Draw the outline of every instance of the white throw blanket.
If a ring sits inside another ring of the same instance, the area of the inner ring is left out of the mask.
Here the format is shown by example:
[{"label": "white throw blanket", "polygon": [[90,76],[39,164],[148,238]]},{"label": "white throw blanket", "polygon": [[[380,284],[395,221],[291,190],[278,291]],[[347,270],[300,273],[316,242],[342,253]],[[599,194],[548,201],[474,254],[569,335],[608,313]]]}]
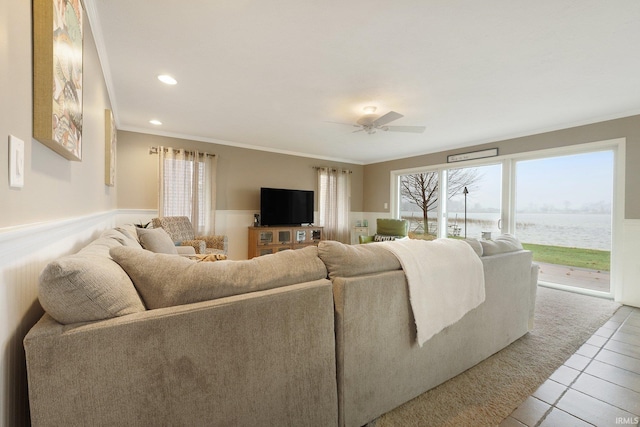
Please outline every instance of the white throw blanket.
[{"label": "white throw blanket", "polygon": [[401,263],[408,283],[410,301],[417,329],[417,341],[420,346],[443,329],[459,320],[469,311],[481,304],[485,298],[484,276],[482,262],[470,245],[463,241],[443,238],[430,241],[407,239],[378,243],[383,247],[393,253]]}]

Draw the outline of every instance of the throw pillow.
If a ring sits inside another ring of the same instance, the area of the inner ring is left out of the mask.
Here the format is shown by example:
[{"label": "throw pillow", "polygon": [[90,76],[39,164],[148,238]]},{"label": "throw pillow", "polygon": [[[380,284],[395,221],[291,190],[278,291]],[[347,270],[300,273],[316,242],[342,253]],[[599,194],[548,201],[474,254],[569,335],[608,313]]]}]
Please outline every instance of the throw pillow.
[{"label": "throw pillow", "polygon": [[109,255],[109,249],[116,247],[124,247],[116,238],[102,237],[91,243],[76,254],[65,256],[53,261],[46,266],[39,278],[38,298],[42,306],[51,317],[61,324],[93,321],[111,318],[146,310],[131,280],[125,272]]},{"label": "throw pillow", "polygon": [[326,278],[327,270],[317,255],[318,249],[314,246],[296,250],[288,250],[243,261],[198,262],[184,257],[179,257],[127,247],[114,247],[110,252],[113,258],[129,275],[148,308],[152,309],[192,303],[312,281]]},{"label": "throw pillow", "polygon": [[125,224],[115,227],[115,229],[133,241],[137,244],[125,244],[126,246],[130,246],[141,247],[140,244],[136,226],[132,224]]},{"label": "throw pillow", "polygon": [[171,238],[165,230],[161,228],[145,229],[139,228],[137,231],[140,242],[143,248],[152,252],[159,253],[172,254],[174,255],[178,253],[174,243]]},{"label": "throw pillow", "polygon": [[463,240],[470,245],[474,251],[479,257],[483,256],[483,247],[479,240],[478,239],[470,238]]},{"label": "throw pillow", "polygon": [[488,256],[493,255],[521,250],[523,249],[522,245],[518,239],[514,236],[510,234],[503,234],[492,240],[480,240],[482,247],[484,256]]},{"label": "throw pillow", "polygon": [[376,242],[393,241],[397,239],[397,236],[390,236],[375,234],[374,237],[374,241]]}]

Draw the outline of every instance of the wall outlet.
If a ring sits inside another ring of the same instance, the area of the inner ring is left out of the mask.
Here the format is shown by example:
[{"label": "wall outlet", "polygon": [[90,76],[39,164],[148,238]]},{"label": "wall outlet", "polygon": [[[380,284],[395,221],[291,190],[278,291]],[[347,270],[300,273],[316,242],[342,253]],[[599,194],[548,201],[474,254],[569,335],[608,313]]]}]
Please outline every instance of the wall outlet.
[{"label": "wall outlet", "polygon": [[24,185],[24,141],[12,135],[9,135],[9,183],[11,188],[22,188]]}]

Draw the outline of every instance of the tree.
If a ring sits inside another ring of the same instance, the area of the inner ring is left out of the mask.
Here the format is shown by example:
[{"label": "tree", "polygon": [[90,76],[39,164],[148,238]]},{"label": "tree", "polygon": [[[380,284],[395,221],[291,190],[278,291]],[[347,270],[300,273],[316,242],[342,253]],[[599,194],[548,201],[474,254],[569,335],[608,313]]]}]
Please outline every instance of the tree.
[{"label": "tree", "polygon": [[[425,172],[415,174],[405,175],[400,178],[400,185],[401,197],[422,210],[423,216],[423,222],[425,233],[428,231],[428,212],[436,209],[438,205],[439,189],[439,180],[437,172]],[[466,186],[470,192],[475,188],[477,183],[482,177],[477,168],[465,168],[461,169],[453,169],[448,171],[447,188],[447,199],[451,199],[455,195],[461,193]]]}]

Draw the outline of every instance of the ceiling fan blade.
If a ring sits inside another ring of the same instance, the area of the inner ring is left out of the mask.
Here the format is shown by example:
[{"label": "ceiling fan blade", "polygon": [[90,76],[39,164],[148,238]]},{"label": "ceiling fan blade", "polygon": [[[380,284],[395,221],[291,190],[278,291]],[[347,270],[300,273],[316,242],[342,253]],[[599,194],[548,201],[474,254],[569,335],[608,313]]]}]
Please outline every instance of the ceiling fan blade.
[{"label": "ceiling fan blade", "polygon": [[401,132],[422,133],[426,130],[426,126],[384,126],[382,129],[385,131]]},{"label": "ceiling fan blade", "polygon": [[351,123],[340,122],[330,121],[324,121],[325,123],[329,123],[343,125],[355,127],[359,126],[358,125]]},{"label": "ceiling fan blade", "polygon": [[401,118],[405,116],[393,111],[391,111],[386,114],[378,118],[372,122],[372,125],[377,126],[375,127],[381,126],[393,121]]}]

